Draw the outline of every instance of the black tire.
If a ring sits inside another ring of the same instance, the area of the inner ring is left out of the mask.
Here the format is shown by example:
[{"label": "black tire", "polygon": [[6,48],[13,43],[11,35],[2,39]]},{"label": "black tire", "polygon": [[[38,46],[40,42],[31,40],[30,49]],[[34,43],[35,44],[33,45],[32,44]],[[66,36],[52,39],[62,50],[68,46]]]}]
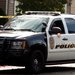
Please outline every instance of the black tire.
[{"label": "black tire", "polygon": [[43,70],[45,65],[44,64],[44,57],[43,53],[39,50],[34,50],[36,51],[33,51],[30,57],[30,60],[28,66],[26,66],[27,70],[29,70],[33,73],[39,73]]}]

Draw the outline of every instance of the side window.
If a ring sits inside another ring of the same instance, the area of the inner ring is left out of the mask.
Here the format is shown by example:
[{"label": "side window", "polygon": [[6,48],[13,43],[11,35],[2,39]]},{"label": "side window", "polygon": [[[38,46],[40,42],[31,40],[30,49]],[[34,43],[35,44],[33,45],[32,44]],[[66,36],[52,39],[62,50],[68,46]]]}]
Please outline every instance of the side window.
[{"label": "side window", "polygon": [[75,19],[71,18],[65,18],[66,24],[67,24],[68,32],[71,33],[75,33]]},{"label": "side window", "polygon": [[50,29],[52,29],[54,27],[58,27],[63,31],[60,33],[64,34],[65,32],[64,27],[62,21],[63,20],[58,19],[60,20],[55,20],[53,21],[51,26]]}]

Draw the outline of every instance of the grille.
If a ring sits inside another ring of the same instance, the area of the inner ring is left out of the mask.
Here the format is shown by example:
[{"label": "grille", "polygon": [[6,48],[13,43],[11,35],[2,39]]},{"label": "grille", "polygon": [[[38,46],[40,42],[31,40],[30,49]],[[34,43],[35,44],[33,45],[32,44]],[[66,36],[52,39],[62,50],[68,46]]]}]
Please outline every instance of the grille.
[{"label": "grille", "polygon": [[2,50],[4,42],[4,39],[0,39],[0,50]]},{"label": "grille", "polygon": [[7,52],[11,55],[16,56],[21,56],[23,51],[22,50],[12,49],[11,49]]},{"label": "grille", "polygon": [[0,36],[0,50],[4,50],[8,48],[10,44],[9,40],[5,39],[7,38],[1,38]]}]

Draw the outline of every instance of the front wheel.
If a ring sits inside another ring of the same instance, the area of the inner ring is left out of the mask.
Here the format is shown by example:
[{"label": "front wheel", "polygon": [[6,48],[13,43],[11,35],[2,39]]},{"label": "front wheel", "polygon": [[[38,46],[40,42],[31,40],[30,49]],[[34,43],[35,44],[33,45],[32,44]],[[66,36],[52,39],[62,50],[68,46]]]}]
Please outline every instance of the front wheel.
[{"label": "front wheel", "polygon": [[42,71],[44,67],[44,57],[43,53],[39,50],[34,50],[36,51],[33,51],[30,57],[29,66],[28,64],[28,69],[35,73],[38,73]]}]

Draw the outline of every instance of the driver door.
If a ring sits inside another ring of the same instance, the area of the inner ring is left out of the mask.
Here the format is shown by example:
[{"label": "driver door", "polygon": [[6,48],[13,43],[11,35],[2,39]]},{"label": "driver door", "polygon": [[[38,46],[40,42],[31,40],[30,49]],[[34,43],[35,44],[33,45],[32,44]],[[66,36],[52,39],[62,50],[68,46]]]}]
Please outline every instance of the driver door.
[{"label": "driver door", "polygon": [[48,31],[48,60],[50,61],[63,60],[67,59],[68,57],[66,55],[66,53],[65,53],[68,48],[65,48],[65,46],[68,42],[68,37],[66,36],[64,26],[62,20],[58,18],[59,19],[55,19],[53,20],[49,29],[49,32],[52,28],[53,27],[58,27],[63,31],[61,33],[51,34],[50,35]]}]

